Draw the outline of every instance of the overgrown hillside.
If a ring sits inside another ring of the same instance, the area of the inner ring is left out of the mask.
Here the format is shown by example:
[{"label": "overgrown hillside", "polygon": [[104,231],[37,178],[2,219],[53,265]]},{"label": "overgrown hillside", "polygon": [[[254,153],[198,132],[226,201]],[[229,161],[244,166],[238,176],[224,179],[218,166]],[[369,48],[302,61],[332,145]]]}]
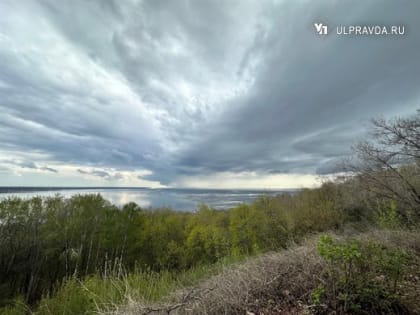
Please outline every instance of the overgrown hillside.
[{"label": "overgrown hillside", "polygon": [[286,250],[270,253],[225,267],[218,274],[207,279],[194,286],[184,287],[158,303],[147,301],[136,296],[129,286],[124,292],[126,304],[102,308],[100,313],[118,315],[151,314],[317,314],[333,313],[386,314],[419,314],[420,308],[418,298],[420,291],[420,233],[397,230],[372,229],[362,232],[348,227],[335,233],[311,236],[299,245],[294,245]]},{"label": "overgrown hillside", "polygon": [[2,223],[0,250],[2,254],[0,262],[1,274],[1,303],[6,306],[18,297],[31,305],[37,305],[43,296],[53,296],[62,284],[65,289],[71,283],[91,276],[106,277],[111,274],[117,278],[126,274],[139,273],[182,272],[198,266],[207,266],[224,259],[239,259],[243,257],[286,247],[292,241],[299,241],[304,235],[337,227],[345,221],[345,216],[339,209],[339,192],[336,186],[330,184],[316,190],[307,190],[295,196],[280,196],[276,198],[261,197],[251,205],[242,205],[226,211],[214,210],[203,205],[196,213],[187,213],[168,210],[143,210],[131,203],[120,209],[106,201],[100,195],[76,196],[67,200],[61,197],[24,199],[12,198],[0,202],[0,215]]},{"label": "overgrown hillside", "polygon": [[[204,205],[194,213],[178,212],[167,209],[144,210],[131,202],[120,209],[98,195],[78,196],[67,199],[60,197],[23,199],[11,198],[0,201],[0,312],[4,314],[90,314],[98,311],[122,314],[159,312],[174,313],[242,314],[246,311],[263,314],[303,312],[320,313],[401,314],[418,312],[419,275],[420,169],[420,111],[415,116],[388,121],[380,119],[373,121],[372,140],[358,144],[355,158],[345,163],[346,176],[323,184],[320,188],[303,190],[297,194],[272,197],[261,196],[254,202],[223,211],[211,209]],[[329,231],[336,231],[337,236],[319,236]],[[339,232],[353,228],[351,235]],[[268,252],[278,253],[259,256]]]}]

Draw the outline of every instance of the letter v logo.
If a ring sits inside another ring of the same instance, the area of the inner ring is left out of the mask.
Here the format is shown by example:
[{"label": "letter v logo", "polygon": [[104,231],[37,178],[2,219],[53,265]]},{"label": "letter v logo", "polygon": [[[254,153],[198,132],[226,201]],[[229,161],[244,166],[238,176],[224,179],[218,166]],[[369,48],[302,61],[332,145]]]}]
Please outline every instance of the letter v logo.
[{"label": "letter v logo", "polygon": [[327,35],[328,33],[328,29],[327,25],[325,25],[322,23],[314,23],[314,26],[317,33],[321,35]]}]

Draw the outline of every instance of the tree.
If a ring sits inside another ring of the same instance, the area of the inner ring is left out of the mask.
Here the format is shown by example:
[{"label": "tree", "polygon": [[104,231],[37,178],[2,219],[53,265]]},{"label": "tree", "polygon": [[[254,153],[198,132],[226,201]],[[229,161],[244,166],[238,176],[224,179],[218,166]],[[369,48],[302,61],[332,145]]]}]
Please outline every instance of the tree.
[{"label": "tree", "polygon": [[395,200],[400,204],[402,209],[414,211],[416,216],[420,216],[420,110],[417,110],[415,115],[405,118],[396,118],[392,119],[378,118],[371,120],[371,128],[370,133],[372,140],[360,142],[354,147],[357,159],[356,162],[346,164],[347,170],[357,174],[358,178],[364,187],[381,199]]}]

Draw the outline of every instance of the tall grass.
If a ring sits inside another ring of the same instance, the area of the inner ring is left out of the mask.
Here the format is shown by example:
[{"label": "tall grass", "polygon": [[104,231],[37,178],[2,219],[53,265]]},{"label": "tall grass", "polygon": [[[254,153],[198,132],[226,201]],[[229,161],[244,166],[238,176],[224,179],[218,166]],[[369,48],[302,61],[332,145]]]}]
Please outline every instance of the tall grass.
[{"label": "tall grass", "polygon": [[[330,305],[324,304],[342,300],[344,295],[339,289],[344,285],[341,279],[347,277],[356,282],[355,286],[346,286],[346,295],[359,303],[368,302],[371,311],[386,309],[387,300],[376,294],[382,290],[369,291],[369,287],[365,283],[374,284],[373,289],[387,288],[388,280],[398,271],[398,288],[391,292],[394,303],[398,303],[398,310],[403,314],[417,314],[420,310],[418,295],[420,291],[420,246],[420,235],[419,231],[387,230],[372,229],[363,233],[346,229],[339,233],[329,233],[328,237],[341,246],[338,251],[334,246],[333,263],[318,252],[317,245],[320,241],[320,234],[308,238],[301,244],[282,251],[269,253],[243,261],[239,264],[228,266],[215,275],[203,280],[192,287],[184,287],[173,293],[171,299],[149,303],[142,300],[131,299],[113,309],[101,310],[100,314],[127,315],[152,314],[264,314],[329,314],[333,311],[337,314],[376,314],[369,311],[355,308],[344,313],[343,304]],[[368,251],[360,250],[360,262],[355,263],[354,268],[364,267],[351,274],[344,274],[345,270],[341,268],[341,262],[350,262],[346,249],[352,249],[355,242]],[[395,251],[408,253],[411,258],[400,262],[403,266],[392,264]],[[332,285],[328,287],[328,291],[319,291],[327,283]],[[387,312],[377,314],[393,314],[392,309]],[[338,272],[331,275],[331,269]],[[333,291],[333,285],[337,290]]]},{"label": "tall grass", "polygon": [[121,305],[128,304],[133,302],[151,305],[156,302],[164,300],[178,290],[196,285],[202,280],[217,274],[229,265],[240,262],[243,258],[233,257],[228,257],[215,264],[196,266],[185,271],[179,272],[168,270],[155,271],[151,270],[138,270],[127,273],[108,272],[107,276],[98,274],[90,276],[82,280],[74,276],[64,281],[50,294],[44,295],[37,306],[31,309],[22,298],[15,299],[11,305],[0,309],[0,314],[11,315],[21,315],[30,313],[40,315],[71,314],[92,314],[98,311],[105,312],[113,312]]}]

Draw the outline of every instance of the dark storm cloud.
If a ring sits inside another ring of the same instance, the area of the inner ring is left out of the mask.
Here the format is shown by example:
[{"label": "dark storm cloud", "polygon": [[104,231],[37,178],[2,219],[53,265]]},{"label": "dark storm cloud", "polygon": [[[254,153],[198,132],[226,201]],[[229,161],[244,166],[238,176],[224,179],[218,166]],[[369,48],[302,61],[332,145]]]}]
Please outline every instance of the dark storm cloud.
[{"label": "dark storm cloud", "polygon": [[[181,161],[183,165],[204,166],[212,171],[223,169],[241,171],[257,170],[270,172],[275,171],[310,172],[327,173],[334,170],[341,157],[349,154],[351,144],[362,135],[366,120],[375,115],[388,115],[412,113],[419,103],[420,65],[417,54],[420,48],[420,21],[416,16],[420,9],[420,3],[415,1],[402,3],[393,2],[371,1],[360,6],[355,2],[324,2],[309,3],[304,9],[290,3],[279,6],[272,11],[271,17],[273,24],[263,40],[258,41],[258,47],[251,48],[265,57],[248,98],[232,105],[233,109],[218,124],[219,130],[206,139],[190,147]],[[408,35],[397,38],[342,38],[332,35],[324,38],[314,35],[311,22],[326,21],[329,25],[367,23],[395,24],[403,23],[408,30]]]},{"label": "dark storm cloud", "polygon": [[[367,119],[377,115],[389,116],[409,114],[419,106],[420,63],[417,55],[420,48],[420,22],[416,15],[420,10],[420,2],[413,0],[401,2],[369,1],[210,1],[45,1],[3,1],[0,6],[0,78],[0,150],[22,154],[33,152],[45,155],[45,160],[80,166],[77,173],[105,179],[120,179],[122,174],[107,172],[107,168],[131,170],[148,169],[154,174],[139,176],[168,184],[183,176],[207,175],[216,172],[258,172],[262,174],[300,173],[323,174],[334,172],[337,161],[349,154],[351,144],[363,135]],[[404,24],[408,34],[398,37],[340,37],[333,34],[323,37],[315,34],[313,22],[328,23],[332,32],[335,25],[364,24]],[[33,166],[43,165],[43,161],[33,161]],[[44,166],[43,170],[53,172],[58,170]],[[82,168],[87,165],[105,170]]]}]

